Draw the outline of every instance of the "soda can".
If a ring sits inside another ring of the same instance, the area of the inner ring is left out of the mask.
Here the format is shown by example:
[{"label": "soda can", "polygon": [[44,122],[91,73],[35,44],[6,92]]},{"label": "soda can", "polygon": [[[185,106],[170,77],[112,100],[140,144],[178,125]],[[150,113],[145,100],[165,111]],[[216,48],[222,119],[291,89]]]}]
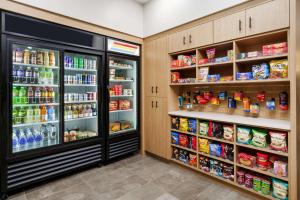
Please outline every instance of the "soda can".
[{"label": "soda can", "polygon": [[72,84],[72,76],[71,75],[67,75],[67,84]]},{"label": "soda can", "polygon": [[68,66],[69,68],[73,68],[73,58],[72,57],[68,57]]},{"label": "soda can", "polygon": [[93,60],[91,59],[89,59],[89,69],[94,69],[93,66]]},{"label": "soda can", "polygon": [[79,101],[83,101],[84,99],[84,95],[85,94],[81,93],[77,95],[79,95],[79,99],[78,97]]},{"label": "soda can", "polygon": [[68,56],[65,56],[64,59],[64,67],[68,67],[69,65],[68,64],[69,60]]},{"label": "soda can", "polygon": [[83,67],[84,69],[88,69],[88,67],[89,63],[87,58],[84,58],[84,63]]},{"label": "soda can", "polygon": [[64,83],[67,84],[68,84],[68,75],[64,75]]},{"label": "soda can", "polygon": [[91,60],[93,61],[93,63],[92,68],[95,69],[96,69],[97,63],[96,59]]}]

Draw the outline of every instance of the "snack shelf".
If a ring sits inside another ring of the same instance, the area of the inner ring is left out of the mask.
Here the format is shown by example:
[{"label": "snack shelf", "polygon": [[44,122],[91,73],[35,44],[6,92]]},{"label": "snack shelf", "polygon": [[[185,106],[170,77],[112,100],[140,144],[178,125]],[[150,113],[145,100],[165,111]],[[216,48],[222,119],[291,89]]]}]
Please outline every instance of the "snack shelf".
[{"label": "snack shelf", "polygon": [[119,83],[126,82],[134,82],[134,80],[109,80],[109,82],[117,82],[115,83],[121,82]]},{"label": "snack shelf", "polygon": [[132,95],[111,95],[110,98],[117,98],[130,97],[135,97]]},{"label": "snack shelf", "polygon": [[109,68],[114,69],[128,70],[133,70],[133,68],[131,67],[123,67],[111,65],[110,64]]},{"label": "snack shelf", "polygon": [[43,103],[39,104],[13,104],[13,107],[28,107],[33,106],[31,107],[38,106],[57,106],[60,104],[58,103]]},{"label": "snack shelf", "polygon": [[223,122],[233,124],[245,125],[270,129],[279,130],[289,131],[290,129],[290,121],[286,120],[271,119],[258,117],[256,118],[243,116],[239,115],[235,115],[219,113],[207,112],[185,111],[173,111],[168,113],[169,115],[174,116],[193,118],[201,119],[202,120],[209,120],[219,122]]},{"label": "snack shelf", "polygon": [[65,101],[64,104],[77,104],[80,103],[78,104],[87,103],[97,103],[97,100],[86,100],[84,101]]},{"label": "snack shelf", "polygon": [[119,110],[113,111],[109,111],[109,113],[115,113],[128,112],[133,111],[133,109],[128,109],[126,110]]},{"label": "snack shelf", "polygon": [[172,161],[176,163],[190,168],[195,170],[199,170],[197,168],[188,164],[184,163],[179,160],[177,160],[173,158],[171,158]]},{"label": "snack shelf", "polygon": [[82,87],[97,87],[97,85],[93,84],[64,84],[64,86],[75,87],[79,86]]},{"label": "snack shelf", "polygon": [[49,66],[41,65],[27,64],[20,63],[14,62],[13,65],[20,66],[32,67],[39,68],[55,69],[59,69],[59,67],[57,66]]},{"label": "snack shelf", "polygon": [[171,71],[183,70],[196,69],[196,65],[191,65],[193,66],[178,67],[171,67],[170,70]]},{"label": "snack shelf", "polygon": [[23,83],[25,84],[19,83],[13,83],[13,86],[17,86],[28,87],[59,87],[59,85],[55,84],[51,84],[53,85],[49,84],[29,84]]},{"label": "snack shelf", "polygon": [[197,153],[197,151],[192,149],[180,146],[179,145],[171,144],[171,146],[179,148],[190,152]]},{"label": "snack shelf", "polygon": [[270,195],[265,195],[252,189],[246,187],[242,185],[236,184],[235,183],[236,186],[243,189],[256,194],[263,197],[267,199],[274,200],[279,200],[276,198],[272,197],[272,195],[268,194]]},{"label": "snack shelf", "polygon": [[217,176],[208,172],[204,171],[200,169],[195,169],[198,171],[202,173],[218,179],[225,182],[235,185],[237,184],[233,183],[235,182],[228,179],[226,179],[222,177]]},{"label": "snack shelf", "polygon": [[205,138],[206,139],[215,141],[223,143],[232,144],[233,146],[234,142],[233,142],[222,139],[220,139],[213,137],[206,136],[198,135],[199,138]]},{"label": "snack shelf", "polygon": [[288,153],[279,151],[272,150],[270,147],[262,148],[256,147],[251,145],[247,145],[238,143],[236,143],[236,146],[243,147],[255,150],[266,152],[282,156],[288,157]]},{"label": "snack shelf", "polygon": [[201,152],[198,152],[199,155],[205,156],[213,159],[218,160],[222,162],[224,162],[228,164],[234,165],[234,162],[227,159],[224,159],[220,157],[215,156]]},{"label": "snack shelf", "polygon": [[67,71],[72,71],[81,72],[79,71],[86,72],[97,72],[97,70],[93,69],[87,69],[73,68],[69,68],[65,67],[64,69]]},{"label": "snack shelf", "polygon": [[97,116],[92,116],[94,117],[85,117],[81,118],[67,119],[63,120],[66,122],[74,121],[83,120],[96,119],[97,119]]},{"label": "snack shelf", "polygon": [[19,127],[30,126],[34,126],[46,124],[50,124],[59,123],[59,121],[57,120],[53,121],[45,122],[41,122],[29,123],[19,124],[13,125],[13,128]]},{"label": "snack shelf", "polygon": [[287,52],[286,54],[282,54],[267,56],[261,56],[252,58],[238,59],[235,60],[236,63],[242,63],[246,62],[259,61],[273,59],[284,58],[288,57],[288,56]]},{"label": "snack shelf", "polygon": [[194,133],[182,131],[175,129],[171,129],[171,131],[172,131],[185,134],[193,136],[198,136]]},{"label": "snack shelf", "polygon": [[229,65],[235,63],[232,61],[227,61],[225,62],[219,62],[209,63],[198,65],[196,66],[201,67],[205,67],[214,66]]},{"label": "snack shelf", "polygon": [[119,134],[132,131],[137,130],[134,128],[128,128],[130,129],[126,129],[118,131],[112,132],[111,130],[109,133],[110,135]]},{"label": "snack shelf", "polygon": [[278,176],[269,171],[265,171],[261,170],[256,167],[250,168],[252,167],[249,167],[236,163],[236,166],[242,168],[255,172],[260,173],[266,175],[270,177],[273,177],[287,182],[289,181],[288,177],[286,177]]},{"label": "snack shelf", "polygon": [[195,82],[193,83],[171,83],[168,85],[173,86],[179,86],[192,85],[196,85],[199,83]]}]

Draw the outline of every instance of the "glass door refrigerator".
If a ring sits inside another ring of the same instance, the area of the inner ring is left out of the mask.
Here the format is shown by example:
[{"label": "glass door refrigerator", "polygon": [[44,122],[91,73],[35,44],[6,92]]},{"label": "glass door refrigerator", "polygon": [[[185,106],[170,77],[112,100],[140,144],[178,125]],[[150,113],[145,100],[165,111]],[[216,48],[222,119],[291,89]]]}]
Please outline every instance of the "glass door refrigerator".
[{"label": "glass door refrigerator", "polygon": [[139,147],[140,134],[139,125],[139,82],[140,60],[139,56],[140,52],[140,46],[133,44],[109,38],[107,41],[107,51],[111,53],[107,53],[107,84],[108,92],[107,96],[108,107],[107,112],[108,114],[107,121],[108,134],[106,142],[107,148],[107,161],[130,153],[138,151]]}]

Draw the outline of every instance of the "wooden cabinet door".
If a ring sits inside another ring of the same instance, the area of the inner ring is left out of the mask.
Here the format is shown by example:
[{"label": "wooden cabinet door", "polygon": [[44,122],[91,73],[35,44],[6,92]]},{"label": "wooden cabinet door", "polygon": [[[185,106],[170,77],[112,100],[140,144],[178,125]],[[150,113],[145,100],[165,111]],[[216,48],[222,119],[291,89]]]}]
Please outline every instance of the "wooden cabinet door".
[{"label": "wooden cabinet door", "polygon": [[214,42],[216,43],[234,39],[237,38],[244,37],[246,32],[245,29],[246,28],[245,23],[245,11],[240,11],[242,12],[235,13],[221,18],[216,20],[214,20]]},{"label": "wooden cabinet door", "polygon": [[155,59],[156,55],[155,48],[156,47],[155,42],[151,41],[149,42],[147,42],[145,46],[145,67],[142,69],[144,69],[145,81],[145,95],[149,97],[151,96],[155,96],[155,88],[156,82],[155,78],[156,68]]},{"label": "wooden cabinet door", "polygon": [[192,28],[188,30],[188,34],[187,37],[189,48],[193,48],[203,46],[208,45],[213,43],[213,23],[211,22],[207,22],[209,23],[205,23]]},{"label": "wooden cabinet door", "polygon": [[153,134],[155,125],[155,112],[156,110],[154,105],[155,103],[155,97],[147,97],[146,96],[145,101],[144,118],[145,116],[144,123],[145,123],[144,126],[145,134],[144,132],[145,140],[145,150],[151,153],[155,153],[155,138]]},{"label": "wooden cabinet door", "polygon": [[271,31],[287,27],[289,26],[289,0],[274,0],[254,7],[246,10],[246,34],[247,36],[260,33]]},{"label": "wooden cabinet door", "polygon": [[168,52],[170,53],[180,51],[185,49],[186,47],[187,49],[188,39],[186,33],[186,31],[179,31],[181,32],[174,33],[169,35],[168,38]]}]

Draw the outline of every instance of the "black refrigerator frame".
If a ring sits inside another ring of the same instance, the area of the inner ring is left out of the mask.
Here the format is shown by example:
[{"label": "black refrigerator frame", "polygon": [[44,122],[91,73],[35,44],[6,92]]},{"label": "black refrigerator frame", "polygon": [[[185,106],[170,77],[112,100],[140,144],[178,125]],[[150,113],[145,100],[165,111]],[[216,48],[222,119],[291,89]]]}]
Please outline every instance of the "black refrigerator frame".
[{"label": "black refrigerator frame", "polygon": [[[106,95],[106,100],[107,104],[106,109],[106,139],[105,144],[106,148],[106,163],[109,163],[121,158],[137,152],[140,150],[140,137],[141,139],[140,132],[140,108],[141,98],[140,94],[141,64],[141,57],[114,52],[107,50],[106,57],[106,83],[107,87],[105,97]],[[109,135],[109,108],[108,106],[110,98],[109,92],[109,59],[111,56],[114,57],[124,59],[132,60],[137,62],[137,69],[136,73],[137,81],[136,86],[137,84],[136,92],[137,100],[136,109],[137,113],[136,118],[137,116],[136,123],[136,130],[134,130],[114,135]],[[139,46],[140,48],[140,56],[141,54],[141,45],[122,40],[113,38],[107,38]]]},{"label": "black refrigerator frame", "polygon": [[[2,134],[0,134],[1,152],[0,172],[1,180],[1,195],[5,195],[9,192],[17,190],[61,175],[94,165],[101,165],[105,159],[104,144],[106,135],[105,134],[105,117],[104,113],[105,107],[105,85],[103,84],[105,79],[105,54],[104,50],[97,50],[90,48],[84,48],[83,46],[64,44],[61,42],[50,41],[43,38],[31,37],[26,35],[7,33],[2,29],[1,40],[1,69],[0,73],[1,93],[1,115],[0,117]],[[12,60],[10,44],[14,42],[21,43],[27,45],[36,45],[59,50],[60,55],[60,114],[60,143],[56,145],[15,154],[11,154],[11,149],[8,147],[11,146],[12,112],[12,103],[11,99],[12,91],[11,70],[12,72]],[[101,61],[98,61],[98,81],[98,136],[82,140],[65,143],[63,138],[64,134],[64,61],[64,52],[83,54],[87,54],[99,57]],[[99,145],[92,150],[100,152],[101,156],[100,160],[84,165],[78,167],[74,166],[68,170],[63,171],[59,173],[46,174],[35,180],[34,181],[21,183],[15,186],[8,188],[8,174],[11,166],[15,170],[21,170],[16,167],[21,167],[27,164],[29,166],[39,162],[47,162],[42,158],[52,159],[56,159],[60,156],[66,156],[67,153],[75,153],[82,149],[82,151],[93,152],[88,147],[94,145]],[[2,16],[1,24],[3,28],[4,20]],[[28,19],[32,20],[41,21],[31,18]],[[68,27],[57,25],[62,27],[68,29]],[[50,23],[42,21],[42,23]],[[24,17],[25,19],[29,17]]]}]

